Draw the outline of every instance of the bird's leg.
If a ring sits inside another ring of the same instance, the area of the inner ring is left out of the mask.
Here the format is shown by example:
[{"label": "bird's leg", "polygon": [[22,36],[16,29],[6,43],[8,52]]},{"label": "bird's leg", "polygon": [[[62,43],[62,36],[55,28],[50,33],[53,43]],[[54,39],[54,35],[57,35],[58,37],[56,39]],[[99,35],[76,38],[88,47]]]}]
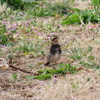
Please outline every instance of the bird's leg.
[{"label": "bird's leg", "polygon": [[56,69],[55,64],[52,64],[52,66],[55,70]]}]

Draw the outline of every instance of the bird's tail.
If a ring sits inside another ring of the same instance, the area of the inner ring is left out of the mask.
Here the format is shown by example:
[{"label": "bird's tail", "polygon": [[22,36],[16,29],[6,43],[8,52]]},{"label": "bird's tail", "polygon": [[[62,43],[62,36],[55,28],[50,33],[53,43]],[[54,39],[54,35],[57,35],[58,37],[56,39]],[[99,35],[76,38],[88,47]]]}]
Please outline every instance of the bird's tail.
[{"label": "bird's tail", "polygon": [[46,66],[50,64],[50,62],[48,62],[44,65]]}]

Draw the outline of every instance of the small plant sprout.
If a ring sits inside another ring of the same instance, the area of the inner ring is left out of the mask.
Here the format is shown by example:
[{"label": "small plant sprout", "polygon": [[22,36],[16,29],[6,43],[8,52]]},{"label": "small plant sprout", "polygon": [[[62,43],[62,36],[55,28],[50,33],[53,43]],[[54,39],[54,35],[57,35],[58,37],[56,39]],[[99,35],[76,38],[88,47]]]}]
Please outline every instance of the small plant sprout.
[{"label": "small plant sprout", "polygon": [[88,83],[89,82],[91,81],[91,78],[88,78],[86,79]]},{"label": "small plant sprout", "polygon": [[12,74],[14,82],[15,80],[16,82],[18,75],[16,74]]}]

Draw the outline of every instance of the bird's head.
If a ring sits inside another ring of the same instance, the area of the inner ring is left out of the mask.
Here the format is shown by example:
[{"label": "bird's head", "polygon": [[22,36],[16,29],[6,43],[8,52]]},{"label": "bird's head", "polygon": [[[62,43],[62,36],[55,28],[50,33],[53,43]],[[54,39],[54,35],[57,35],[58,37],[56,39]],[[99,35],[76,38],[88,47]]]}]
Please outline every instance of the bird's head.
[{"label": "bird's head", "polygon": [[59,37],[55,35],[52,35],[51,38],[52,45],[58,44],[58,41]]}]

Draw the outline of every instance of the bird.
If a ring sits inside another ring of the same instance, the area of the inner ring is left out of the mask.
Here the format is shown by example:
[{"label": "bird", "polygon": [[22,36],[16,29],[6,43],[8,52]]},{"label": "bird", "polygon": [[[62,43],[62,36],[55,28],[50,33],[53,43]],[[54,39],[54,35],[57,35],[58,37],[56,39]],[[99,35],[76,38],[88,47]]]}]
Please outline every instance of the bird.
[{"label": "bird", "polygon": [[59,37],[55,35],[54,35],[52,36],[51,37],[51,46],[49,52],[49,54],[47,56],[47,63],[46,61],[45,66],[47,66],[51,63],[55,63],[61,59],[61,54],[62,52],[59,44],[58,43]]}]

